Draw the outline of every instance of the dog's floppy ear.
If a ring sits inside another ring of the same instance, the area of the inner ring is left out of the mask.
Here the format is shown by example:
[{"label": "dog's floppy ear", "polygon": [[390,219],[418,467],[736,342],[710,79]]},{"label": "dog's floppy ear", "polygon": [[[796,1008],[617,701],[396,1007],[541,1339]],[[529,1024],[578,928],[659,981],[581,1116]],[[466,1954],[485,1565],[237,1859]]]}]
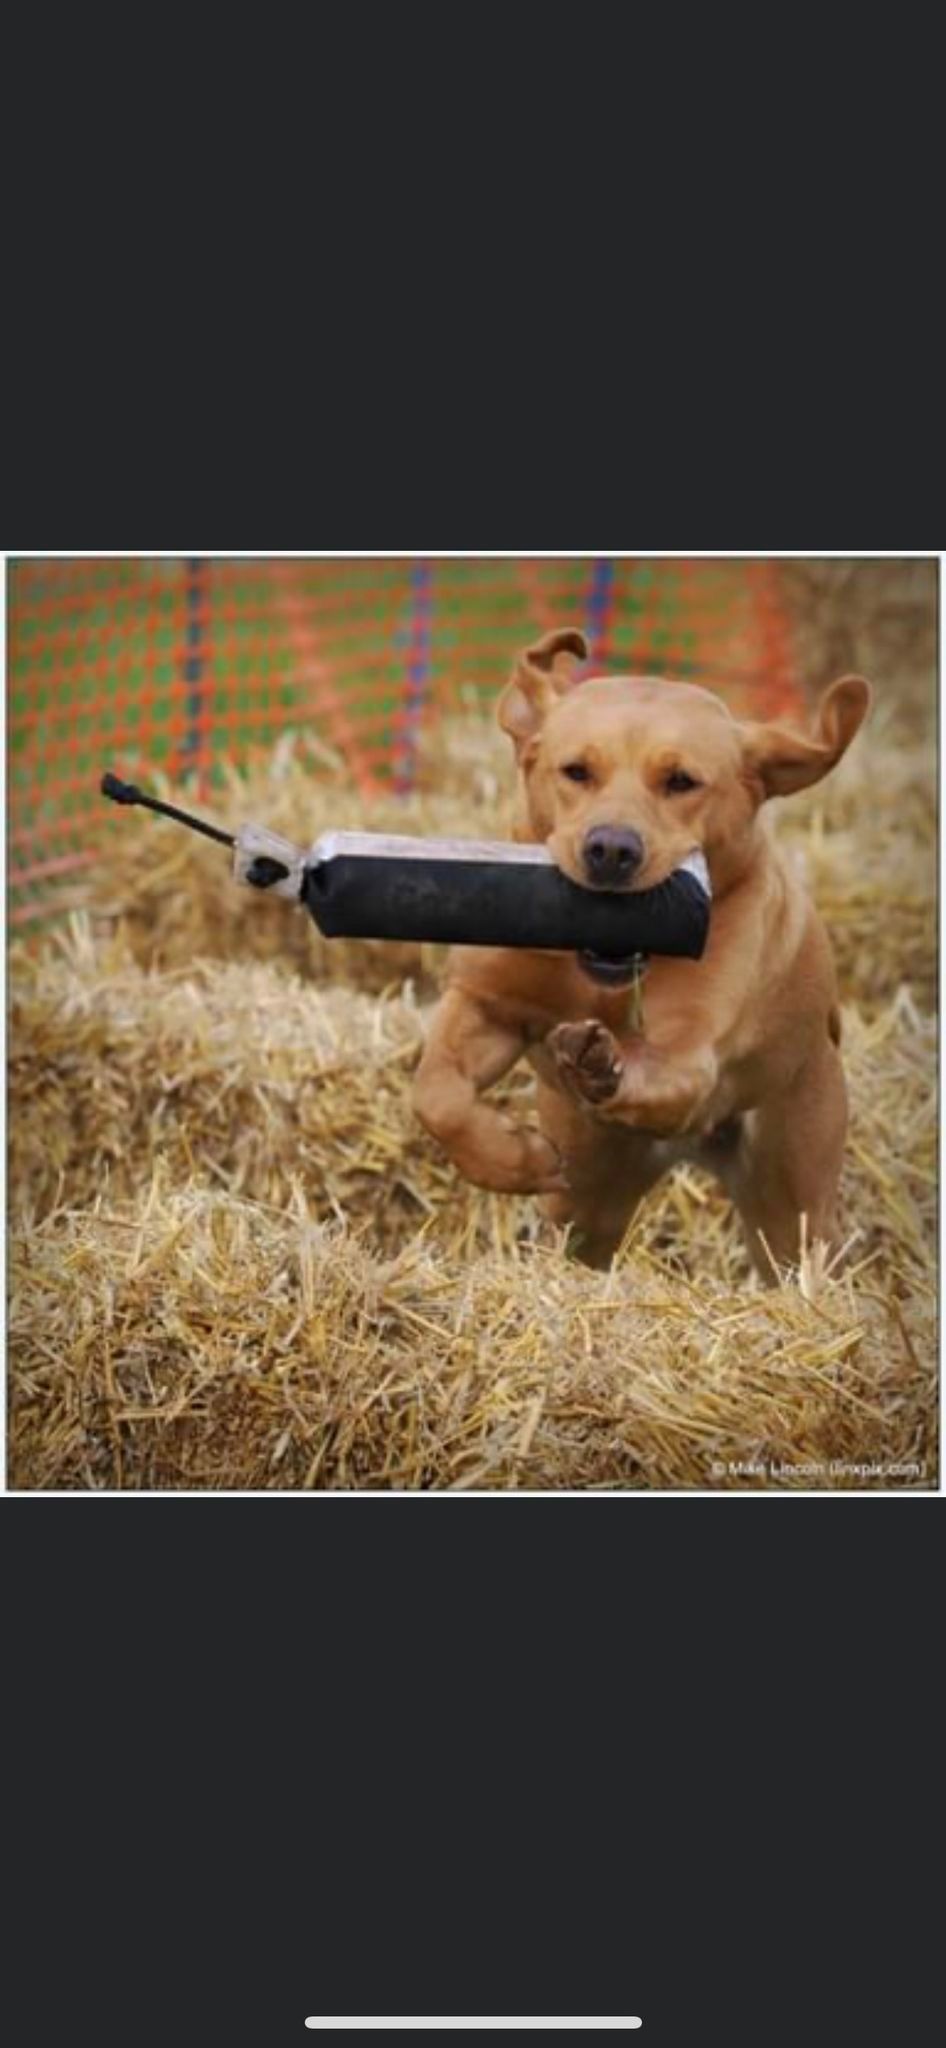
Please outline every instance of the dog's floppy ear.
[{"label": "dog's floppy ear", "polygon": [[497,714],[501,728],[512,737],[518,748],[538,731],[552,702],[574,683],[579,668],[588,658],[588,644],[583,633],[574,629],[558,629],[548,633],[518,657],[510,680],[499,701]]},{"label": "dog's floppy ear", "polygon": [[818,781],[836,765],[855,736],[870,706],[871,687],[860,675],[848,675],[829,686],[818,704],[814,735],[808,739],[775,725],[753,724],[743,728],[747,774],[761,786],[762,797],[789,795]]}]

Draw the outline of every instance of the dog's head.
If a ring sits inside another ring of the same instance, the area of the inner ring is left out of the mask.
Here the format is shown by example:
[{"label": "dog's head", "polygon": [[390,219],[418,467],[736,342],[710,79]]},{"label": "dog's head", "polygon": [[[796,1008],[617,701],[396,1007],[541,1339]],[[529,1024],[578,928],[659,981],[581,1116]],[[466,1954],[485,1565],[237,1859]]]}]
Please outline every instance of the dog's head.
[{"label": "dog's head", "polygon": [[860,727],[870,702],[870,687],[860,676],[846,676],[824,691],[810,739],[773,724],[739,722],[718,697],[698,686],[641,676],[581,677],[589,647],[579,630],[552,631],[519,657],[499,704],[499,722],[515,743],[522,780],[526,824],[531,835],[545,842],[561,870],[582,887],[640,891],[660,884],[695,847],[704,851],[717,892],[735,877],[750,856],[755,816],[767,797],[791,794],[819,780],[836,765]]}]

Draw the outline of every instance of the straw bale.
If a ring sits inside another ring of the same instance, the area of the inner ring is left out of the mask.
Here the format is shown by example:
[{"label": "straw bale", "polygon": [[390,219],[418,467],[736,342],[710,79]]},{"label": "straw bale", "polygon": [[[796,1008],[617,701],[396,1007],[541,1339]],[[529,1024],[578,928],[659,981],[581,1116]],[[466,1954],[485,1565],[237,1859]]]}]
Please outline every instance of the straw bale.
[{"label": "straw bale", "polygon": [[688,1279],[647,1252],[632,1253],[607,1276],[586,1271],[539,1243],[461,1263],[417,1235],[386,1260],[343,1223],[317,1221],[299,1188],[281,1211],[203,1186],[172,1190],[158,1170],[136,1202],[54,1212],[21,1242],[10,1332],[17,1359],[12,1435],[13,1483],[81,1487],[347,1488],[856,1486],[870,1483],[930,1484],[934,1455],[929,1426],[933,1297],[889,1298],[869,1278],[817,1279],[765,1292]]}]

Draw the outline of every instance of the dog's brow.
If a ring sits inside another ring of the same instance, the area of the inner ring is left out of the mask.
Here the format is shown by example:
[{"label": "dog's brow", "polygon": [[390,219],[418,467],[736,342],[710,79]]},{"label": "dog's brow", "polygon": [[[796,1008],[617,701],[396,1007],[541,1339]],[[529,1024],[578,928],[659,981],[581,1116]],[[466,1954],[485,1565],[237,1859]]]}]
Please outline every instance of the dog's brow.
[{"label": "dog's brow", "polygon": [[664,745],[654,751],[648,756],[647,767],[651,772],[660,774],[680,769],[686,772],[699,772],[702,764],[696,763],[695,753],[685,743]]}]

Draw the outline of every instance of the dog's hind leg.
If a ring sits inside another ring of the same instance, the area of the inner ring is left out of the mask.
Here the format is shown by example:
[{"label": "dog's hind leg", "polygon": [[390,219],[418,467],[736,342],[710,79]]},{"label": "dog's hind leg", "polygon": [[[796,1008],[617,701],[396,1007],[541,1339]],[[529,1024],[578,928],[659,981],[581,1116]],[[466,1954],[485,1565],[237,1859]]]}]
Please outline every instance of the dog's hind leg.
[{"label": "dog's hind leg", "polygon": [[772,1285],[777,1277],[772,1265],[797,1264],[802,1248],[802,1217],[808,1246],[820,1239],[834,1253],[840,1244],[838,1193],[847,1124],[847,1092],[840,1058],[833,1044],[827,1043],[807,1063],[789,1091],[768,1099],[745,1117],[738,1147],[729,1159],[721,1159],[716,1170],[740,1211],[750,1257],[762,1279]]}]

